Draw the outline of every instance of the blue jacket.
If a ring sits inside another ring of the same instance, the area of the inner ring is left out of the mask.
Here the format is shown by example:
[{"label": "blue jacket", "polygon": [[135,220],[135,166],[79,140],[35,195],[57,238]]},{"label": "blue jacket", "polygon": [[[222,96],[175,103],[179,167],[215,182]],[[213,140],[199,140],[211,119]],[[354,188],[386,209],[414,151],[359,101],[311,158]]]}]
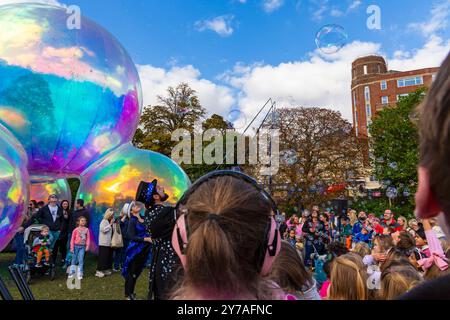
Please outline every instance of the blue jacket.
[{"label": "blue jacket", "polygon": [[364,234],[361,232],[357,234],[353,237],[353,242],[357,243],[360,242],[364,242],[369,243],[371,238],[371,234],[370,233],[366,234]]},{"label": "blue jacket", "polygon": [[363,227],[362,223],[359,221],[357,221],[353,226],[352,230],[352,234],[356,235],[357,234],[361,232]]}]

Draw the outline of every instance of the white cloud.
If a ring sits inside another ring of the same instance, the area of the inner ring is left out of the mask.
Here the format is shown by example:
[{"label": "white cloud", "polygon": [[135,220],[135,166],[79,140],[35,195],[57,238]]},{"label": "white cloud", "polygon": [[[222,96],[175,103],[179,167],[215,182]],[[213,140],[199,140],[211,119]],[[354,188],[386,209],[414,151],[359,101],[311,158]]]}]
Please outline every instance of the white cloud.
[{"label": "white cloud", "polygon": [[344,15],[344,12],[343,12],[338,9],[335,8],[330,11],[330,15],[334,17],[340,17]]},{"label": "white cloud", "polygon": [[346,119],[351,119],[351,96],[350,92],[351,74],[351,64],[354,59],[359,56],[378,52],[380,48],[379,44],[355,42],[346,46],[330,59],[322,55],[318,50],[311,54],[309,60],[283,63],[276,66],[260,64],[248,67],[239,66],[225,76],[226,81],[239,92],[239,107],[246,117],[251,119],[259,109],[270,97],[277,101],[278,107],[324,107],[340,111]]},{"label": "white cloud", "polygon": [[362,1],[358,0],[354,0],[352,4],[350,4],[347,10],[347,12],[357,9],[362,3]]},{"label": "white cloud", "polygon": [[12,4],[21,3],[39,3],[53,5],[62,7],[66,7],[65,5],[56,0],[0,0],[0,5]]},{"label": "white cloud", "polygon": [[429,20],[425,22],[417,23],[411,23],[408,27],[413,30],[419,31],[421,33],[426,37],[428,37],[438,32],[438,31],[445,30],[448,26],[448,19],[450,15],[450,0],[445,0],[434,4],[431,11]]},{"label": "white cloud", "polygon": [[263,8],[265,12],[270,13],[275,11],[282,7],[284,3],[284,0],[263,0]]},{"label": "white cloud", "polygon": [[182,67],[173,67],[168,70],[154,67],[150,65],[138,65],[138,71],[140,76],[143,93],[144,106],[157,104],[157,95],[165,95],[166,89],[170,86],[174,87],[183,82],[188,83],[193,89],[197,91],[200,101],[210,114],[215,113],[225,115],[229,112],[236,103],[232,90],[228,87],[216,84],[209,80],[202,78],[199,70],[190,65]]},{"label": "white cloud", "polygon": [[202,31],[209,30],[213,31],[223,37],[231,36],[234,31],[233,27],[231,26],[234,16],[232,15],[223,15],[210,20],[196,21],[195,25],[198,31]]},{"label": "white cloud", "polygon": [[335,6],[329,6],[329,0],[310,0],[312,11],[312,19],[315,21],[321,21],[327,14],[333,17],[342,17],[346,16],[354,11],[359,8],[363,1],[357,0],[353,1],[346,9],[342,9]]},{"label": "white cloud", "polygon": [[393,58],[389,60],[389,68],[395,70],[401,71],[415,69],[440,66],[447,55],[450,51],[450,40],[445,41],[441,38],[435,35],[432,35],[423,48],[410,51],[396,51]]},{"label": "white cloud", "polygon": [[[251,119],[259,109],[270,97],[277,101],[278,107],[322,107],[340,111],[344,118],[352,122],[351,95],[350,91],[351,77],[351,63],[358,57],[371,54],[384,55],[380,44],[368,42],[360,42],[356,41],[347,45],[334,55],[326,56],[317,50],[311,54],[308,60],[282,63],[278,65],[257,64],[251,66],[237,65],[234,69],[223,76],[224,80],[237,91],[239,99],[238,104],[247,119]],[[386,57],[390,68],[401,71],[430,67],[436,67],[440,65],[450,50],[450,41],[444,41],[435,35],[421,49],[410,51],[396,51],[392,57]]]}]

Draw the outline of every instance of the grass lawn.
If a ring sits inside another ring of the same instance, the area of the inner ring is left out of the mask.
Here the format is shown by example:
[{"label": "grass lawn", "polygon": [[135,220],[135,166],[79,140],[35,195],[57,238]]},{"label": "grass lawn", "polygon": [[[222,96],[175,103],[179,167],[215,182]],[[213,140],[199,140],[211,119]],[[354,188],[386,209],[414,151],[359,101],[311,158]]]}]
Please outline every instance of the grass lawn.
[{"label": "grass lawn", "polygon": [[[84,278],[81,285],[81,290],[69,290],[66,285],[67,275],[63,269],[58,265],[55,278],[52,282],[47,275],[42,277],[36,276],[34,277],[30,286],[36,300],[124,300],[124,280],[120,273],[114,273],[110,276],[102,278],[95,277],[96,263],[96,256],[88,254],[86,257],[85,264]],[[6,284],[14,299],[21,300],[20,294],[10,276],[7,268],[14,259],[15,254],[5,253],[0,253],[0,275]],[[146,299],[147,295],[148,281],[148,269],[144,269],[143,273],[138,280],[136,287],[136,292],[138,299]]]}]

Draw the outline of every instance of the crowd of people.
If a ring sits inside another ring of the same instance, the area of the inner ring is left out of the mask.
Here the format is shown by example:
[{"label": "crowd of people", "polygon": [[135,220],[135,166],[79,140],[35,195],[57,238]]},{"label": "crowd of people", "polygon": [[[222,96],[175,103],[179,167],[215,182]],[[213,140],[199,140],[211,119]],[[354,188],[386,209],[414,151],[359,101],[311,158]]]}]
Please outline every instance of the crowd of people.
[{"label": "crowd of people", "polygon": [[[420,123],[420,157],[415,218],[409,220],[402,216],[396,217],[391,210],[371,213],[350,211],[336,213],[316,206],[288,218],[278,211],[275,201],[256,181],[242,173],[234,171],[215,171],[204,176],[191,185],[174,207],[163,204],[169,197],[156,180],[149,183],[142,182],[138,189],[135,201],[124,206],[118,219],[111,208],[107,210],[100,224],[97,277],[109,276],[112,266],[117,270],[121,268],[125,282],[124,289],[126,299],[135,300],[134,286],[145,267],[150,267],[148,299],[263,299],[306,300],[435,299],[450,298],[449,240],[450,214],[450,55],[445,61],[424,103]],[[62,255],[61,261],[72,263],[68,276],[82,276],[83,255],[90,245],[88,225],[89,219],[82,200],[77,200],[75,212],[71,212],[68,203],[57,204],[58,198],[51,194],[48,203],[37,210],[35,202],[30,203],[30,216],[16,235],[16,242],[23,241],[23,231],[36,220],[45,225],[36,244],[41,259],[57,261],[58,249]],[[24,262],[18,247],[16,263]]]},{"label": "crowd of people", "polygon": [[[304,211],[301,217],[294,215],[280,224],[280,230],[284,232],[284,240],[303,257],[304,265],[300,269],[306,268],[313,272],[316,285],[322,299],[393,299],[408,291],[423,280],[430,280],[450,273],[448,266],[450,255],[450,244],[435,218],[431,219],[407,219],[400,215],[396,220],[392,211],[388,209],[379,217],[372,213],[349,211],[346,215],[336,216],[332,209],[321,212],[316,205],[311,211]],[[352,282],[347,278],[353,273]],[[296,294],[297,298],[302,295]]]}]

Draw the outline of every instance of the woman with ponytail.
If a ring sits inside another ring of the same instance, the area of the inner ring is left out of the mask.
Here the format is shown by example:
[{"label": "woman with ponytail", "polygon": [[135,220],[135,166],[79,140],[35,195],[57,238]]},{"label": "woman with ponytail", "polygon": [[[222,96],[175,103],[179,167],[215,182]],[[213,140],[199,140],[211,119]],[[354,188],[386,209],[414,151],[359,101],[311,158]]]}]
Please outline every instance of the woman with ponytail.
[{"label": "woman with ponytail", "polygon": [[332,268],[330,281],[331,281],[328,298],[331,300],[367,300],[369,296],[367,286],[367,278],[368,278],[362,258],[358,255],[354,253],[349,253],[333,259]]},{"label": "woman with ponytail", "polygon": [[184,277],[179,282],[172,295],[172,299],[227,300],[284,299],[285,295],[276,283],[265,278],[268,274],[272,264],[279,251],[281,241],[275,220],[271,217],[275,213],[272,206],[273,200],[248,177],[238,172],[222,171],[210,174],[196,182],[187,192],[177,208],[180,217],[173,233],[172,242],[184,268]]}]

